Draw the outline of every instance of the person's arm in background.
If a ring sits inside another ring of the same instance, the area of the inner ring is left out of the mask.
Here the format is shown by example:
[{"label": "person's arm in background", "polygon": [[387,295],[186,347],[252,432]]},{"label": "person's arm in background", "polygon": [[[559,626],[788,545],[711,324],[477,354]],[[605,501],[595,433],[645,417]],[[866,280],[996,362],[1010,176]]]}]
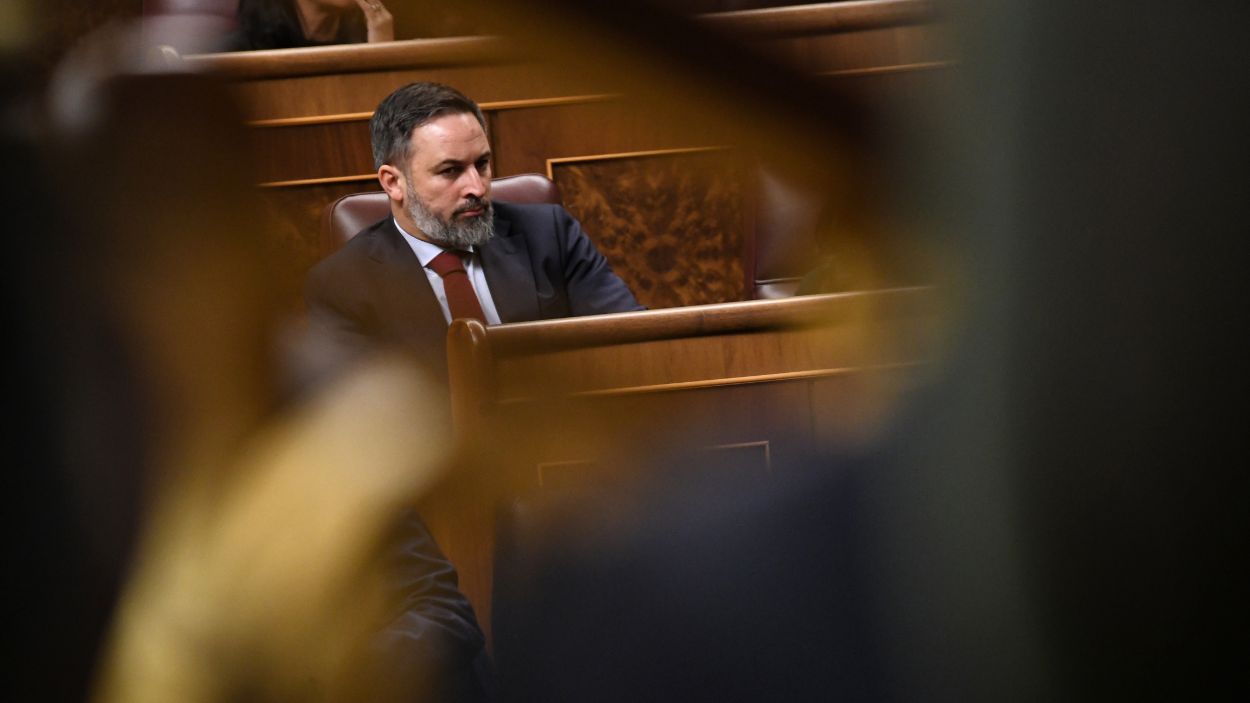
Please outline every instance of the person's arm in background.
[{"label": "person's arm in background", "polygon": [[394,25],[392,15],[380,0],[355,0],[364,14],[366,26],[368,43],[394,41]]}]

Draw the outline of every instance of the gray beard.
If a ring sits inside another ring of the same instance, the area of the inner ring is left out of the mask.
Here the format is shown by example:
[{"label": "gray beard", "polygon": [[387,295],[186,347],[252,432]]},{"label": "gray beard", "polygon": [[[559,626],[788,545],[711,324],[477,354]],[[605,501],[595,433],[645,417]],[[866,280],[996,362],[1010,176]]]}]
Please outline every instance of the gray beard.
[{"label": "gray beard", "polygon": [[493,220],[493,205],[485,199],[470,203],[457,210],[483,208],[483,213],[479,216],[461,220],[444,221],[429,210],[410,186],[407,191],[408,212],[414,223],[426,238],[436,244],[449,248],[467,250],[471,247],[484,244],[494,237]]}]

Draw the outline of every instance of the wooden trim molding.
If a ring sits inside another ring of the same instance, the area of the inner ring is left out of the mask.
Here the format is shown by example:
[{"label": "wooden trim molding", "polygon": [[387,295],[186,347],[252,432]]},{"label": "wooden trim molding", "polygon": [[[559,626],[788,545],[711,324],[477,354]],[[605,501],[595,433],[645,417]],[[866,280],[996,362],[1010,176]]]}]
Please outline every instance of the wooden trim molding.
[{"label": "wooden trim molding", "polygon": [[689,147],[628,152],[599,154],[565,157],[550,158],[546,160],[546,172],[548,179],[554,180],[554,169],[555,165],[633,158],[642,158],[683,154],[687,154],[729,150],[731,147],[722,145],[721,146]]},{"label": "wooden trim molding", "polygon": [[700,22],[738,36],[755,38],[822,35],[928,23],[938,19],[933,0],[857,0],[851,1],[705,14],[697,18]]},{"label": "wooden trim molding", "polygon": [[494,101],[482,102],[478,105],[484,113],[489,112],[580,104],[586,104],[611,101],[621,99],[624,95],[617,93],[595,94],[541,98],[522,99],[505,101]]},{"label": "wooden trim molding", "polygon": [[444,38],[407,40],[370,44],[355,44],[211,54],[188,55],[182,58],[188,68],[208,72],[233,80],[253,80],[315,75],[354,73],[376,71],[510,63],[520,61],[517,51],[504,39],[491,36],[469,36]]},{"label": "wooden trim molding", "polygon": [[619,344],[696,336],[710,336],[823,325],[868,309],[880,318],[932,314],[936,303],[929,287],[912,287],[795,297],[784,299],[737,302],[508,324],[490,327],[486,334],[497,357],[517,356],[532,352]]},{"label": "wooden trim molding", "polygon": [[249,127],[267,128],[333,124],[353,122],[363,122],[371,119],[373,111],[362,112],[280,118],[253,120],[246,123]]},{"label": "wooden trim molding", "polygon": [[[480,109],[485,113],[522,109],[560,106],[576,104],[588,104],[620,99],[621,94],[606,93],[597,94],[551,97],[488,102],[479,103]],[[265,128],[332,124],[354,122],[364,122],[372,119],[373,111],[362,112],[255,120],[247,122],[247,126]]]},{"label": "wooden trim molding", "polygon": [[[843,376],[855,373],[865,373],[911,369],[920,367],[925,362],[905,362],[901,363],[810,370],[757,375],[719,378],[599,389],[572,392],[567,395],[571,398],[616,397],[703,389],[734,386],[813,380]],[[498,399],[498,405],[518,405],[535,402],[536,398],[522,397]]]},{"label": "wooden trim molding", "polygon": [[343,176],[266,182],[258,184],[261,188],[279,188],[309,186],[326,185],[342,183],[376,181],[378,177],[377,172],[373,173]]}]

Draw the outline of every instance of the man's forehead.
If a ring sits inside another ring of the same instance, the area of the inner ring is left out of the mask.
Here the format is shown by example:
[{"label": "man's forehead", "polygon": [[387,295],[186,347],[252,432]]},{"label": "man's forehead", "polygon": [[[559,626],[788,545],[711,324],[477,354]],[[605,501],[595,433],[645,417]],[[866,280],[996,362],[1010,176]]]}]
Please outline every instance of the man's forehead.
[{"label": "man's forehead", "polygon": [[488,142],[482,127],[471,113],[454,113],[436,117],[415,128],[410,138],[410,144],[414,153],[425,151],[430,152],[473,151],[487,148]]}]

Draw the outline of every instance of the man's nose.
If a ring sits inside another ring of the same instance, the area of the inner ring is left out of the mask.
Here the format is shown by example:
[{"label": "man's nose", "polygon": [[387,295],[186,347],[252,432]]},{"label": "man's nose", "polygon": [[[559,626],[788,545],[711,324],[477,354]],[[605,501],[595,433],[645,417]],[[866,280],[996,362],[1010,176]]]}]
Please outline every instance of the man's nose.
[{"label": "man's nose", "polygon": [[487,179],[475,168],[466,169],[466,178],[463,187],[462,195],[467,197],[484,198],[489,187]]}]

